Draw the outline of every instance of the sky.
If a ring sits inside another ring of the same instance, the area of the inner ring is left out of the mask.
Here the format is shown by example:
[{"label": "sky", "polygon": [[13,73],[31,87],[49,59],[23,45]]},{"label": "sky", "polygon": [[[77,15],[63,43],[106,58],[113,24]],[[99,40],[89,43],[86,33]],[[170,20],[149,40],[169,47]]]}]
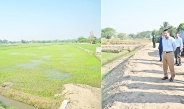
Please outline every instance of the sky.
[{"label": "sky", "polygon": [[159,29],[165,20],[166,21],[170,24],[176,27],[178,27],[180,23],[184,23],[184,0],[102,0],[101,5],[101,28],[111,27],[113,28],[119,33],[121,32],[129,34],[132,33],[136,34],[136,33],[144,31],[151,31],[154,29]]},{"label": "sky", "polygon": [[91,31],[93,31],[93,32],[96,37],[100,37],[101,27],[101,17],[100,19],[101,13],[100,15],[101,1],[99,0],[0,0],[0,39],[5,39],[13,41],[13,40],[18,41],[23,39],[24,40],[49,40],[62,39],[60,40],[67,39],[75,39],[79,37],[79,36],[88,37]]}]

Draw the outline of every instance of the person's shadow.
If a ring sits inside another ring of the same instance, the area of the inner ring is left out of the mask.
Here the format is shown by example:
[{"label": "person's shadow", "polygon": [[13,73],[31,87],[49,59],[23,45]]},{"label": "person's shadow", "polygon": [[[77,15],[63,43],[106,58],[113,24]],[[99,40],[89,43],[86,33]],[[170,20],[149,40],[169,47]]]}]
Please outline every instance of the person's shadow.
[{"label": "person's shadow", "polygon": [[148,52],[148,55],[154,57],[158,57],[159,59],[159,50],[155,50],[152,52]]}]

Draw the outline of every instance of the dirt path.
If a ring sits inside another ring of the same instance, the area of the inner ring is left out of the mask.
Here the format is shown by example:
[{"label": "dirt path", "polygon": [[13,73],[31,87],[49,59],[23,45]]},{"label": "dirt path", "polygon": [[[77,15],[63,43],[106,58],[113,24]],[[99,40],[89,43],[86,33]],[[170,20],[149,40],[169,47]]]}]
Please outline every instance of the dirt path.
[{"label": "dirt path", "polygon": [[175,78],[174,82],[169,82],[169,80],[164,81],[160,79],[163,77],[162,62],[157,61],[159,60],[158,49],[156,48],[152,48],[152,44],[150,43],[140,50],[124,64],[120,65],[115,69],[107,76],[103,79],[102,84],[102,105],[103,109],[156,109],[154,108],[161,109],[182,109],[184,106],[184,58],[182,58],[182,66],[175,66],[176,75]]},{"label": "dirt path", "polygon": [[76,84],[68,84],[64,85],[65,89],[63,93],[64,94],[65,94],[67,100],[69,100],[69,102],[67,106],[66,105],[66,109],[101,109],[101,92],[100,88],[97,88],[86,85]]}]

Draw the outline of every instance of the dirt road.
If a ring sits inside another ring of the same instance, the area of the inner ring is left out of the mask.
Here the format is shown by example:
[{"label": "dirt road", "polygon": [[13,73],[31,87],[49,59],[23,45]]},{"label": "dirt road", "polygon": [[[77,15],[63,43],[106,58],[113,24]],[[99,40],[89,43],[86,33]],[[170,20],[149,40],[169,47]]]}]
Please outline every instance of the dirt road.
[{"label": "dirt road", "polygon": [[67,106],[66,105],[66,109],[101,109],[101,95],[100,91],[101,92],[100,88],[97,88],[86,85],[78,84],[68,84],[64,85],[65,89],[63,93],[64,94],[65,94],[67,100],[69,100],[69,102]]},{"label": "dirt road", "polygon": [[[163,75],[162,62],[159,62],[158,48],[152,48],[152,44],[150,43],[140,50],[132,57],[125,63],[121,64],[115,69],[107,76],[103,79],[102,84],[102,105],[103,109],[180,109],[184,108],[184,58],[182,58],[182,66],[175,66],[176,76],[175,75],[175,80],[173,82],[169,82],[169,80],[164,81],[160,79],[165,75]],[[169,71],[169,75],[170,77],[170,73]]]}]

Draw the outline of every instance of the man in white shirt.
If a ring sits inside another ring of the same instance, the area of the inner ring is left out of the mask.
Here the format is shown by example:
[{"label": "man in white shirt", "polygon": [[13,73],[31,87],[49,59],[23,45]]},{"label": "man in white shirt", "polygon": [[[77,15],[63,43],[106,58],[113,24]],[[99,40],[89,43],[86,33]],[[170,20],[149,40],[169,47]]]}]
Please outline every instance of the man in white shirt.
[{"label": "man in white shirt", "polygon": [[162,38],[163,52],[163,56],[162,60],[163,64],[164,77],[161,79],[164,80],[168,79],[168,65],[170,70],[171,75],[170,82],[171,82],[173,81],[175,76],[174,65],[174,52],[176,49],[176,45],[175,40],[174,38],[170,36],[170,31],[167,29],[165,29],[164,32],[164,37]]},{"label": "man in white shirt", "polygon": [[179,33],[176,33],[175,37],[176,47],[177,47],[175,51],[175,65],[180,66],[181,66],[181,58],[180,53],[182,52],[183,46],[183,42],[181,37],[180,39]]}]

